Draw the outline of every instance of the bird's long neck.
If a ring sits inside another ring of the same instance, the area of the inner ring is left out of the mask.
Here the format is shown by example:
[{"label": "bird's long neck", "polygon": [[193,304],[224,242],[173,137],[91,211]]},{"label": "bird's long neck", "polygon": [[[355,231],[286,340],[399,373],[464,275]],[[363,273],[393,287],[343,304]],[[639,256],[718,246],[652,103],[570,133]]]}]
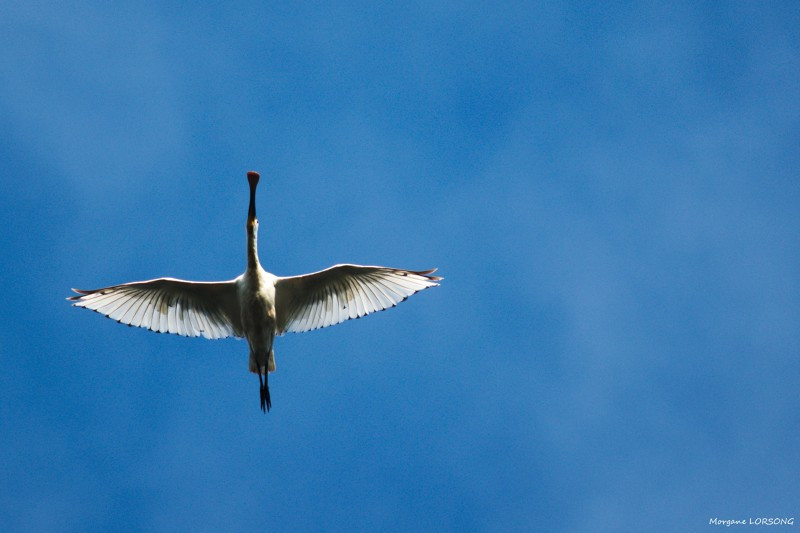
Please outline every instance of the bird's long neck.
[{"label": "bird's long neck", "polygon": [[259,264],[257,245],[257,227],[249,225],[247,234],[248,238],[247,251],[247,266],[248,270],[256,269]]},{"label": "bird's long neck", "polygon": [[260,176],[254,172],[248,172],[248,179],[250,186],[250,199],[247,223],[247,255],[248,259],[247,266],[248,270],[255,270],[259,264],[257,245],[257,240],[258,222],[256,217],[255,198],[257,184]]}]

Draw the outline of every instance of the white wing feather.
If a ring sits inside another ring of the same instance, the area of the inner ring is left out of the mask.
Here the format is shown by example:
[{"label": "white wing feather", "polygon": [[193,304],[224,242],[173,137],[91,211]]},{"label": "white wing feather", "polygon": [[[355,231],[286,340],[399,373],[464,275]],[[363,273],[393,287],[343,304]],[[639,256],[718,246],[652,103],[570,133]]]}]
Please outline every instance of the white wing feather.
[{"label": "white wing feather", "polygon": [[375,266],[340,264],[315,273],[299,276],[277,278],[275,283],[278,332],[302,332],[338,324],[348,319],[357,318],[392,307],[419,291],[437,285],[442,278],[430,275],[436,270],[414,271]]},{"label": "white wing feather", "polygon": [[160,278],[152,280],[122,284],[89,291],[73,289],[79,295],[68,298],[78,307],[82,307],[95,311],[121,323],[132,326],[146,328],[159,333],[169,333],[192,337],[202,336],[209,339],[215,339],[233,336],[244,337],[241,321],[237,287],[235,280],[223,282],[196,282],[167,278]]}]

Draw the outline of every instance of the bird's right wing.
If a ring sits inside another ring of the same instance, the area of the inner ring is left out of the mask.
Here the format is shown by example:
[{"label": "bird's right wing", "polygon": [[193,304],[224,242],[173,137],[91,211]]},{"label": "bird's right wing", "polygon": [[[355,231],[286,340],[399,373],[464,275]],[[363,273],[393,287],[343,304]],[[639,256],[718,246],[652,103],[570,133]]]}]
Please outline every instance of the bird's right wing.
[{"label": "bird's right wing", "polygon": [[276,309],[278,333],[302,332],[337,324],[349,319],[356,318],[392,307],[419,291],[437,285],[441,277],[431,275],[436,269],[424,271],[413,271],[384,267],[341,264],[312,274],[278,278],[275,284]]},{"label": "bird's right wing", "polygon": [[239,299],[235,280],[223,282],[196,282],[167,278],[128,283],[92,290],[71,289],[79,295],[68,298],[74,305],[95,311],[121,323],[132,326],[146,328],[159,333],[169,333],[192,337],[202,336],[209,339],[215,339],[233,336],[244,337],[240,314]]}]

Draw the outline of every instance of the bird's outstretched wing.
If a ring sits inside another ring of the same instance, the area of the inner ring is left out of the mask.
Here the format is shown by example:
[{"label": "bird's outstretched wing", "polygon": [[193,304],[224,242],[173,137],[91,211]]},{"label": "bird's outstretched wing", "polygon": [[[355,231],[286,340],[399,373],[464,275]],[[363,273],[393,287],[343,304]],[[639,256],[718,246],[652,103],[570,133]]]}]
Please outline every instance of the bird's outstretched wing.
[{"label": "bird's outstretched wing", "polygon": [[302,332],[337,324],[349,319],[356,318],[394,306],[418,291],[437,285],[442,278],[430,275],[437,269],[414,271],[375,266],[340,264],[318,272],[305,275],[279,278],[275,281],[277,326],[279,335],[285,332]]},{"label": "bird's outstretched wing", "polygon": [[169,333],[192,337],[202,336],[209,339],[215,339],[233,336],[243,337],[236,281],[216,282],[196,282],[167,278],[160,278],[152,280],[122,284],[93,290],[71,289],[79,295],[68,298],[75,306],[88,308],[126,325],[145,328],[161,333]]}]

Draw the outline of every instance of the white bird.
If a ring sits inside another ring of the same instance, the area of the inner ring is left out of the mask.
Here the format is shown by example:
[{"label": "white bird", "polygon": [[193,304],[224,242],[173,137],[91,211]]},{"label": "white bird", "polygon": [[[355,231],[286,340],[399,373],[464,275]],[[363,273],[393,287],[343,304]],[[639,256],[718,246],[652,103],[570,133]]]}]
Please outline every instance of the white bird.
[{"label": "white bird", "polygon": [[198,282],[167,278],[121,284],[93,290],[71,289],[79,295],[68,298],[76,306],[90,309],[129,326],[146,328],[156,332],[214,339],[236,336],[246,338],[250,349],[249,370],[259,376],[261,409],[266,412],[272,408],[268,385],[268,374],[276,370],[273,347],[274,338],[286,332],[302,332],[333,325],[392,307],[419,291],[436,285],[443,278],[431,275],[436,269],[415,271],[375,266],[340,264],[318,272],[299,276],[279,277],[265,271],[260,264],[257,251],[258,222],[255,207],[255,194],[260,175],[256,172],[248,172],[250,200],[247,222],[247,267],[244,273],[233,280],[218,282]]}]

